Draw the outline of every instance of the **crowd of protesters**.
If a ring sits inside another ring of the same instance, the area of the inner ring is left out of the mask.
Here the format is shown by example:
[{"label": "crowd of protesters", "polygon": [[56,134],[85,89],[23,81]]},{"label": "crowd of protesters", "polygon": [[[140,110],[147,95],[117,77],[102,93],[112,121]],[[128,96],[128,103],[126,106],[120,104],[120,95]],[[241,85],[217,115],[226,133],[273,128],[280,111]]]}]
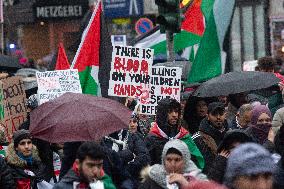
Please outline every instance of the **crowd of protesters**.
[{"label": "crowd of protesters", "polygon": [[[156,116],[148,116],[141,114],[139,102],[129,98],[125,103],[133,112],[129,119],[129,127],[103,137],[99,141],[81,142],[67,142],[63,144],[52,144],[32,137],[29,131],[29,117],[13,135],[12,143],[7,143],[5,129],[0,128],[1,155],[0,160],[0,189],[40,189],[44,188],[65,189],[121,189],[160,189],[164,188],[177,189],[277,189],[284,189],[284,137],[284,109],[282,95],[284,78],[281,74],[276,73],[277,77],[281,79],[279,86],[274,86],[270,88],[225,96],[206,98],[197,97],[192,95],[197,86],[188,87],[181,96],[181,103],[174,99],[166,98],[158,102]],[[258,70],[265,72],[274,72],[275,60],[269,56],[258,60]],[[31,96],[27,102],[27,106],[31,112],[38,106],[36,96]],[[60,157],[61,166],[60,175],[54,164],[56,156]]]}]

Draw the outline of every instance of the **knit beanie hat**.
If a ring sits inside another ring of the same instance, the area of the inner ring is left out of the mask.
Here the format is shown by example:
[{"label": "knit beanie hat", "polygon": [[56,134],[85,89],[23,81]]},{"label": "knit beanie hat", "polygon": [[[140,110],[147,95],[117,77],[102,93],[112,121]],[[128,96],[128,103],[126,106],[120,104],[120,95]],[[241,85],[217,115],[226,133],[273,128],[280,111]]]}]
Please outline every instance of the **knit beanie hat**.
[{"label": "knit beanie hat", "polygon": [[252,115],[251,122],[252,125],[256,125],[257,121],[259,117],[262,113],[266,113],[271,119],[272,117],[271,113],[268,107],[264,105],[258,105],[254,106],[254,107],[252,111]]},{"label": "knit beanie hat", "polygon": [[27,130],[21,129],[23,130],[18,130],[13,133],[13,135],[14,147],[16,148],[21,140],[26,139],[30,139],[32,138],[30,132]]},{"label": "knit beanie hat", "polygon": [[232,187],[233,181],[239,176],[246,176],[255,175],[263,173],[274,173],[276,166],[274,163],[271,155],[265,148],[258,144],[254,143],[246,143],[240,145],[233,150],[228,159],[226,171],[225,176],[225,183],[228,187]]}]

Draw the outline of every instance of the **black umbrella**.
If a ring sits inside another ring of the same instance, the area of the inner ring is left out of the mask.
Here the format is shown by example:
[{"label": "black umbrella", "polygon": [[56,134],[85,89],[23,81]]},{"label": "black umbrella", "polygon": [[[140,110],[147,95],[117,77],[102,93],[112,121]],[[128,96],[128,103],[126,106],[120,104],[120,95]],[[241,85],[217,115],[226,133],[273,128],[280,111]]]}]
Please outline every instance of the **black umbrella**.
[{"label": "black umbrella", "polygon": [[201,84],[197,89],[194,94],[194,96],[205,97],[226,96],[230,94],[234,94],[260,89],[269,87],[276,84],[281,80],[272,73],[261,72],[251,71],[236,71],[234,72],[230,72],[226,74],[223,74],[219,76],[209,80]]}]

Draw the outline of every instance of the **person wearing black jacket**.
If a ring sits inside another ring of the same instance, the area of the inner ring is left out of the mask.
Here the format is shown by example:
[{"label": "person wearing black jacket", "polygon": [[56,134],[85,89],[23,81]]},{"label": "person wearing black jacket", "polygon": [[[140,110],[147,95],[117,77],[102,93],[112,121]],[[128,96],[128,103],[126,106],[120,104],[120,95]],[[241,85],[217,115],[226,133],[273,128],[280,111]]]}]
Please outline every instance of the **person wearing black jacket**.
[{"label": "person wearing black jacket", "polygon": [[225,119],[226,115],[225,107],[223,103],[219,102],[214,102],[209,104],[208,109],[208,116],[202,120],[202,121],[199,128],[199,132],[198,132],[192,136],[193,141],[194,141],[204,157],[205,161],[205,167],[203,171],[206,175],[217,155],[217,148],[219,144],[220,144],[224,137],[224,136],[228,130],[227,120]]},{"label": "person wearing black jacket", "polygon": [[104,141],[105,145],[109,147],[111,149],[117,152],[119,156],[123,163],[123,166],[125,166],[127,171],[131,174],[134,179],[138,181],[139,180],[140,172],[143,168],[149,164],[150,164],[150,158],[148,150],[143,140],[143,136],[138,131],[138,118],[136,114],[133,114],[129,122],[129,128],[127,129],[123,129],[110,135],[107,137],[105,137]]},{"label": "person wearing black jacket", "polygon": [[15,189],[16,187],[13,176],[12,175],[9,168],[8,167],[5,161],[1,156],[0,159],[0,188],[3,189]]},{"label": "person wearing black jacket", "polygon": [[38,155],[38,152],[36,148],[32,143],[31,138],[29,131],[25,130],[19,130],[14,132],[13,137],[13,142],[8,147],[6,156],[6,160],[14,180],[17,189],[30,188],[37,189],[37,184],[43,180],[48,181],[47,178],[48,178],[46,173],[44,164],[41,161]]}]

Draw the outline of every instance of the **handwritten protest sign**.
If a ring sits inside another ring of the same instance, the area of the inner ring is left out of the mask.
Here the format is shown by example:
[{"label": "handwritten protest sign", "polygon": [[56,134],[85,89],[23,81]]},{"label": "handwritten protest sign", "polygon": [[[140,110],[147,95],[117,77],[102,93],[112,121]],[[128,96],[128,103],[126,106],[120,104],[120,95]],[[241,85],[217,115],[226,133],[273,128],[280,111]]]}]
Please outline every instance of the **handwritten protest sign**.
[{"label": "handwritten protest sign", "polygon": [[149,91],[150,81],[150,76],[152,71],[153,55],[153,49],[148,49],[138,48],[127,46],[114,46],[113,49],[110,77],[108,95],[112,96],[125,97],[131,97],[135,98],[140,97],[143,91]]},{"label": "handwritten protest sign", "polygon": [[0,123],[6,130],[8,138],[10,141],[14,131],[18,129],[18,128],[26,119],[27,115],[27,111],[25,103],[26,101],[26,96],[24,88],[24,84],[21,78],[21,77],[16,76],[18,77],[9,77],[5,79],[2,79],[0,85],[0,106],[1,108]]},{"label": "handwritten protest sign", "polygon": [[74,69],[70,69],[68,70],[47,71],[45,72],[37,72],[36,74],[38,85],[38,95],[39,103],[41,104],[50,100],[58,97],[67,92],[80,93],[82,93],[78,72],[78,70]]},{"label": "handwritten protest sign", "polygon": [[152,69],[151,81],[149,99],[145,102],[140,102],[141,104],[141,114],[151,115],[155,115],[156,113],[156,107],[159,101],[164,98],[173,98],[177,100],[178,101],[180,101],[181,85],[181,81],[182,69],[178,67],[169,67],[157,66],[153,66]]}]

